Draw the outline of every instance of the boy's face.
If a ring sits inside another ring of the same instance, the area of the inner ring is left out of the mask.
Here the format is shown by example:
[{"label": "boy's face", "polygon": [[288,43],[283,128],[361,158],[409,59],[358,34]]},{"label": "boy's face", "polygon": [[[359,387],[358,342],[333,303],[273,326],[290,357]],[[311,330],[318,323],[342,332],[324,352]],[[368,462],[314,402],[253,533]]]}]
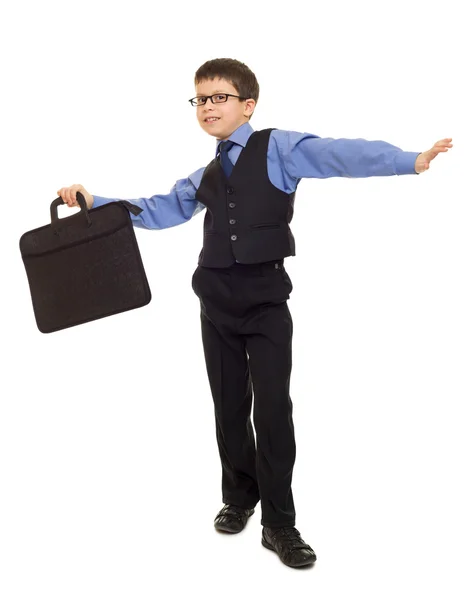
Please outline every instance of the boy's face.
[{"label": "boy's face", "polygon": [[[225,103],[213,103],[209,97],[204,105],[196,107],[196,115],[200,125],[208,134],[213,136],[220,140],[226,139],[242,124],[248,122],[248,118],[252,113],[256,104],[253,99],[243,100],[230,96]],[[196,87],[196,96],[210,96],[216,93],[224,93],[233,94],[239,96],[238,92],[226,79],[216,78],[215,79],[202,81]],[[217,121],[205,121],[210,117],[218,117]]]}]

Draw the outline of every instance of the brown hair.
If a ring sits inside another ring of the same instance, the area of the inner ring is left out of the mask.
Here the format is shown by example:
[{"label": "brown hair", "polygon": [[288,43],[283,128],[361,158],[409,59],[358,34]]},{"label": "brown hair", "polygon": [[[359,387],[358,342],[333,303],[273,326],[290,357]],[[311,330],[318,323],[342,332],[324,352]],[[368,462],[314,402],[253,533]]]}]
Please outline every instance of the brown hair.
[{"label": "brown hair", "polygon": [[[218,58],[207,61],[199,67],[195,74],[194,82],[195,86],[199,83],[205,80],[212,80],[215,78],[221,78],[227,80],[237,91],[239,95],[245,98],[253,98],[257,104],[259,93],[259,85],[255,75],[245,64],[237,60],[229,58]],[[250,120],[254,112],[249,117]],[[243,100],[238,101],[243,102]]]}]

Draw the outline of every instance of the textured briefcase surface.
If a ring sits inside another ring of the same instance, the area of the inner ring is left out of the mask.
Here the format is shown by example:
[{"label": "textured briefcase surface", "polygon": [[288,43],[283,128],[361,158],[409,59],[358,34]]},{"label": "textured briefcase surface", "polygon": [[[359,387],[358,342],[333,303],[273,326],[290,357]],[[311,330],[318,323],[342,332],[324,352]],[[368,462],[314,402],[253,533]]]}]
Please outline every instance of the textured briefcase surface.
[{"label": "textured briefcase surface", "polygon": [[57,208],[64,201],[59,197],[51,203],[51,223],[25,233],[21,236],[19,244],[29,284],[34,313],[38,329],[43,333],[48,333],[144,306],[151,301],[151,294],[138,246],[129,211],[138,214],[142,209],[126,201],[112,202],[88,211],[84,195],[77,191],[77,199],[81,210],[71,216],[58,219]]}]

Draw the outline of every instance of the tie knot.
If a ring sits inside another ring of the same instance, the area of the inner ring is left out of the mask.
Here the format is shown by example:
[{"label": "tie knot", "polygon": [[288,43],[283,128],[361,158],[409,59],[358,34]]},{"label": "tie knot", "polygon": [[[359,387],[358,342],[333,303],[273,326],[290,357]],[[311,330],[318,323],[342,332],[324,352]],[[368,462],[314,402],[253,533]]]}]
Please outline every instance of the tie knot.
[{"label": "tie knot", "polygon": [[220,143],[219,149],[220,153],[226,152],[228,155],[228,152],[230,149],[234,144],[235,143],[229,140],[227,140],[225,141]]}]

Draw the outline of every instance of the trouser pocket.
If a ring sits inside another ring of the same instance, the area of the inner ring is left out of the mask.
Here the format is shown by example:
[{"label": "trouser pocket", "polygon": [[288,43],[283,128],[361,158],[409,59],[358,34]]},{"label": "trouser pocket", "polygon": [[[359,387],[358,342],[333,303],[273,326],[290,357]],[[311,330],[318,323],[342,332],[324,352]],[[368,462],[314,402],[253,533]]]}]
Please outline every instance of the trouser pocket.
[{"label": "trouser pocket", "polygon": [[196,280],[198,275],[199,269],[200,271],[200,266],[197,266],[192,276],[191,285],[193,290],[196,295],[198,295],[196,285]]}]

